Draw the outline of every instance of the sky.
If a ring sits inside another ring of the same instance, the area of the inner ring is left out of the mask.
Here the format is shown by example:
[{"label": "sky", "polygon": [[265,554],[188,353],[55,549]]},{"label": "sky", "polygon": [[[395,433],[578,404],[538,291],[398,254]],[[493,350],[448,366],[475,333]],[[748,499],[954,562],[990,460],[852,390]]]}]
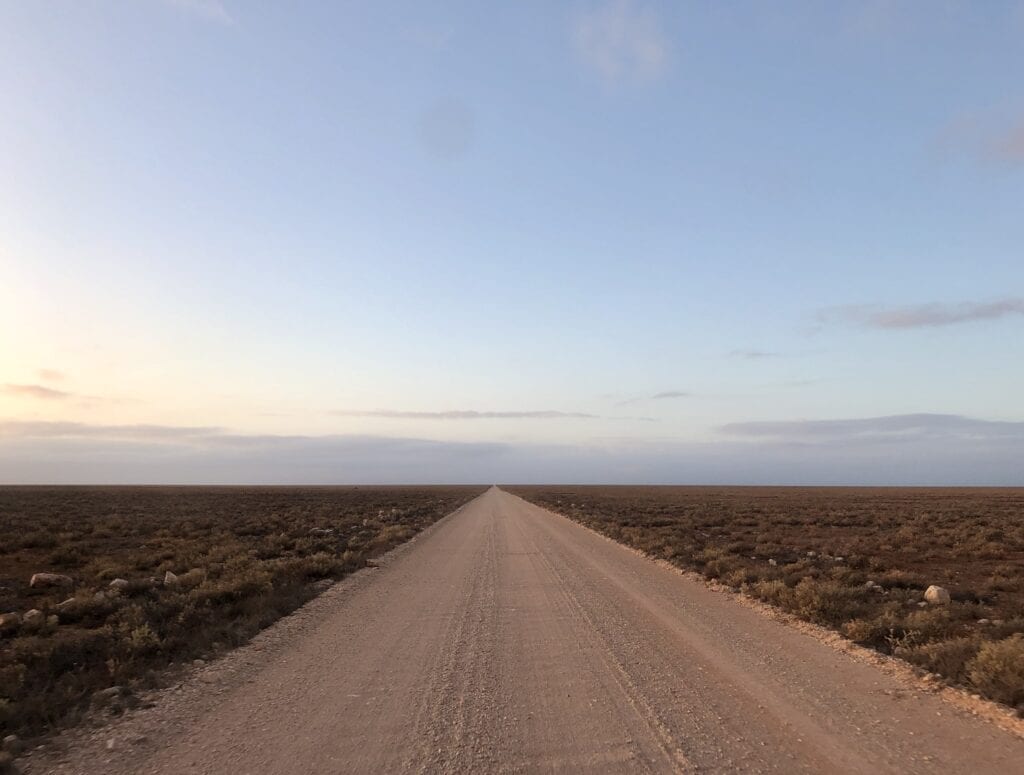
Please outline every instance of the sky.
[{"label": "sky", "polygon": [[521,482],[1024,485],[1024,0],[712,3],[611,0],[518,3],[192,0],[0,0],[0,483],[262,483]]}]

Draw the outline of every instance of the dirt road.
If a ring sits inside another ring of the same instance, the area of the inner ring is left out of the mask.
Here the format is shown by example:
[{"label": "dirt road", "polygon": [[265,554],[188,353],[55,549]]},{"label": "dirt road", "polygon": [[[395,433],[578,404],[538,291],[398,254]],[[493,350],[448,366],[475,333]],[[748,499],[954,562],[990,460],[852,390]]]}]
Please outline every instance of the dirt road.
[{"label": "dirt road", "polygon": [[176,694],[64,754],[63,764],[30,761],[30,772],[161,773],[524,772],[611,772],[1024,773],[1024,741],[941,701],[675,572],[500,490],[492,489],[397,553],[381,567],[342,583],[238,652],[192,677]]}]

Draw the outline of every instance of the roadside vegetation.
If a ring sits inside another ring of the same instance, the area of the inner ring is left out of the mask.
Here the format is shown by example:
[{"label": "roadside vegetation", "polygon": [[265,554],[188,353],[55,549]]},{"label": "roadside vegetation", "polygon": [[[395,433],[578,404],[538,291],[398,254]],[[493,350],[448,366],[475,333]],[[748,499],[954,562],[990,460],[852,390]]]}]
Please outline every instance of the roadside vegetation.
[{"label": "roadside vegetation", "polygon": [[509,487],[509,491],[573,519],[624,544],[703,575],[812,622],[835,629],[857,643],[903,659],[933,675],[1024,712],[1024,490],[967,489],[737,488],[682,487]]},{"label": "roadside vegetation", "polygon": [[214,656],[245,641],[337,580],[417,533],[483,491],[472,487],[222,488],[110,488],[0,487],[0,736],[31,737],[78,719],[90,706],[115,714],[130,706],[137,690],[159,686],[168,665]]}]

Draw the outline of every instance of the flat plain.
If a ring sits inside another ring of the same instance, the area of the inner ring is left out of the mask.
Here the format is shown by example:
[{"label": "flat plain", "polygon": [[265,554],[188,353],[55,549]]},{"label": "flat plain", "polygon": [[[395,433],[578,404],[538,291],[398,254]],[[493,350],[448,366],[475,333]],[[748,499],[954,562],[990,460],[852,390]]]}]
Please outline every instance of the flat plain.
[{"label": "flat plain", "polygon": [[[0,614],[13,613],[24,621],[0,631],[0,737],[13,733],[29,738],[74,721],[89,708],[101,703],[105,712],[120,713],[136,691],[161,685],[167,666],[222,654],[309,600],[326,586],[402,542],[483,491],[483,487],[256,487],[1,487],[0,496]],[[67,578],[61,585],[30,587],[31,576],[42,571]],[[42,614],[37,624],[24,614],[34,609]],[[123,697],[113,687],[132,691]]]},{"label": "flat plain", "polygon": [[[833,628],[855,642],[901,658],[942,679],[1024,711],[1024,489],[898,488],[672,487],[508,487],[513,492],[647,554],[701,574],[814,623]],[[922,597],[931,584],[949,590],[950,603],[930,606]]]},{"label": "flat plain", "polygon": [[112,719],[102,728],[82,729],[19,762],[27,775],[109,775],[353,773],[715,772],[774,773],[1024,773],[1024,739],[931,691],[762,613],[728,594],[495,487],[367,568],[348,577],[226,656],[199,667],[178,685],[148,696],[153,705]]}]

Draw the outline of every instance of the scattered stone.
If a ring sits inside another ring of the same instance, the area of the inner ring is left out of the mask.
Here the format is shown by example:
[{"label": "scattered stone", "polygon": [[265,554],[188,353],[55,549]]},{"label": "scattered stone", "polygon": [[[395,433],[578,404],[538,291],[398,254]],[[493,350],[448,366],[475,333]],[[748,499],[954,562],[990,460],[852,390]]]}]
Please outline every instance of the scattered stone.
[{"label": "scattered stone", "polygon": [[806,556],[810,558],[814,558],[817,557],[817,553],[814,551],[807,551]]},{"label": "scattered stone", "polygon": [[108,596],[102,591],[96,591],[93,596],[93,600],[98,603],[106,602]]},{"label": "scattered stone", "polygon": [[876,587],[876,583],[872,580],[867,580],[864,585],[864,588],[870,590]]},{"label": "scattered stone", "polygon": [[14,756],[16,756],[24,750],[24,745],[17,735],[11,734],[3,738],[3,750]]},{"label": "scattered stone", "polygon": [[990,624],[990,620],[987,618],[980,618],[982,619],[978,619],[976,623],[979,625],[985,626]]},{"label": "scattered stone", "polygon": [[197,658],[192,661],[193,666],[197,667],[201,667],[205,665],[206,664],[204,659],[199,658]]},{"label": "scattered stone", "polygon": [[769,559],[768,561],[769,565],[773,567],[777,567],[778,563],[775,559]]},{"label": "scattered stone", "polygon": [[309,534],[319,536],[328,536],[334,533],[334,529],[315,527],[310,529]]},{"label": "scattered stone", "polygon": [[833,559],[838,563],[843,563],[845,560],[845,558],[841,556],[837,556]]},{"label": "scattered stone", "polygon": [[924,593],[924,598],[925,602],[935,605],[948,605],[951,601],[951,596],[947,589],[936,585],[930,585]]},{"label": "scattered stone", "polygon": [[22,617],[17,612],[9,612],[11,613],[0,614],[0,633],[14,633],[22,626]]},{"label": "scattered stone", "polygon": [[76,599],[72,597],[67,599],[56,605],[57,610],[60,611],[76,605]]},{"label": "scattered stone", "polygon": [[126,589],[130,586],[130,582],[128,580],[121,578],[116,578],[110,582],[109,586],[111,590],[118,592],[124,591]]},{"label": "scattered stone", "polygon": [[26,627],[32,629],[38,629],[42,627],[46,624],[46,615],[41,611],[37,609],[32,609],[24,613],[23,622]]},{"label": "scattered stone", "polygon": [[61,574],[41,572],[33,574],[30,580],[30,587],[35,588],[41,588],[52,587],[65,588],[73,586],[74,582],[71,577]]},{"label": "scattered stone", "polygon": [[138,702],[129,688],[121,686],[114,686],[94,693],[92,699],[94,707],[105,709],[110,715],[121,715],[126,709],[137,707]]},{"label": "scattered stone", "polygon": [[177,587],[179,583],[178,576],[172,572],[168,570],[164,575],[163,584],[166,587],[170,588]]},{"label": "scattered stone", "polygon": [[921,608],[925,608],[929,605],[928,602],[924,601],[920,601],[916,603],[917,607]]},{"label": "scattered stone", "polygon": [[52,614],[46,617],[46,626],[49,628],[56,628],[59,624],[59,618],[56,614]]},{"label": "scattered stone", "polygon": [[132,694],[131,690],[127,687],[116,685],[93,693],[93,701],[99,704],[103,704],[112,700],[130,696]]},{"label": "scattered stone", "polygon": [[106,741],[106,749],[109,751],[113,751],[116,747],[116,742],[114,738],[111,738]]}]

